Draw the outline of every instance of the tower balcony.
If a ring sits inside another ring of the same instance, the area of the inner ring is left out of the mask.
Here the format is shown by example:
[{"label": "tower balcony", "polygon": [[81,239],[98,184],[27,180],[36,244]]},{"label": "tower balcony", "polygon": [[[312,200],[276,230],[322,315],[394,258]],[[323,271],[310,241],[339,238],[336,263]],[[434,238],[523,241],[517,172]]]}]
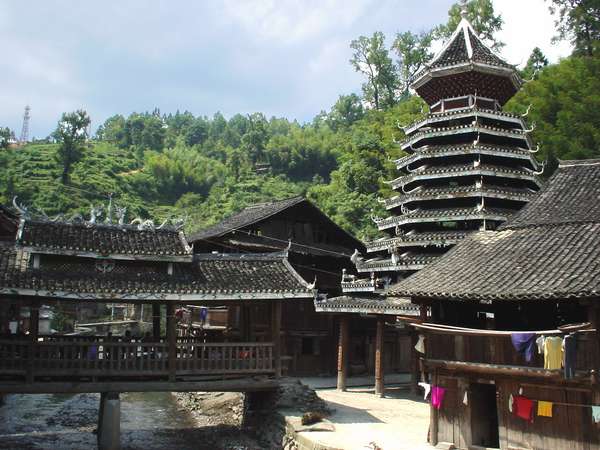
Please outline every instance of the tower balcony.
[{"label": "tower balcony", "polygon": [[541,165],[537,161],[532,155],[538,151],[517,147],[511,147],[496,145],[477,144],[476,142],[472,144],[460,145],[425,146],[417,149],[412,153],[395,161],[398,170],[410,170],[410,165],[418,161],[429,160],[446,159],[450,157],[456,157],[473,155],[477,156],[481,155],[512,160],[517,160],[514,164],[526,164],[535,170],[540,169]]},{"label": "tower balcony", "polygon": [[462,198],[491,198],[521,202],[528,202],[535,196],[536,191],[524,188],[520,189],[476,183],[472,185],[454,186],[446,186],[438,188],[418,188],[406,194],[398,195],[386,200],[384,204],[387,210],[391,210],[414,202],[441,200],[446,200]]},{"label": "tower balcony", "polygon": [[541,188],[541,183],[537,177],[540,173],[523,168],[517,169],[489,164],[482,164],[475,162],[472,164],[466,164],[447,166],[438,166],[415,171],[407,175],[401,176],[387,183],[391,185],[394,190],[400,189],[416,181],[433,180],[461,177],[472,177],[476,176],[483,177],[495,177],[522,180],[527,181]]},{"label": "tower balcony", "polygon": [[408,137],[401,144],[401,149],[405,151],[416,151],[412,147],[425,140],[436,138],[448,137],[472,134],[481,134],[509,139],[522,142],[528,148],[533,148],[533,143],[530,136],[531,130],[526,130],[506,129],[475,123],[462,125],[452,127],[426,128]]},{"label": "tower balcony", "polygon": [[367,253],[373,253],[383,251],[388,251],[399,248],[412,247],[425,247],[429,246],[444,247],[451,246],[457,243],[467,235],[467,231],[437,231],[433,232],[413,232],[390,238],[383,238],[366,243]]},{"label": "tower balcony", "polygon": [[401,215],[383,219],[373,218],[379,230],[384,230],[411,224],[452,222],[461,221],[481,221],[486,220],[500,222],[506,221],[514,212],[513,210],[498,208],[453,208],[433,210],[418,210]]}]

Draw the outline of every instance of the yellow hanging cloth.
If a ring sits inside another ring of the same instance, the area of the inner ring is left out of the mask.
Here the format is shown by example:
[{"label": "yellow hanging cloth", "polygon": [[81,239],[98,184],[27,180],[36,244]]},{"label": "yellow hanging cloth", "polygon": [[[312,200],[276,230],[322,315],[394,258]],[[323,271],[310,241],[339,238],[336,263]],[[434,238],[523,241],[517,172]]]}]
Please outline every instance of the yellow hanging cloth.
[{"label": "yellow hanging cloth", "polygon": [[538,401],[537,415],[540,416],[548,417],[552,417],[552,410],[553,404],[552,402],[542,401]]},{"label": "yellow hanging cloth", "polygon": [[562,339],[559,337],[547,337],[544,342],[544,368],[552,370],[561,369],[562,365],[563,356],[562,343]]}]

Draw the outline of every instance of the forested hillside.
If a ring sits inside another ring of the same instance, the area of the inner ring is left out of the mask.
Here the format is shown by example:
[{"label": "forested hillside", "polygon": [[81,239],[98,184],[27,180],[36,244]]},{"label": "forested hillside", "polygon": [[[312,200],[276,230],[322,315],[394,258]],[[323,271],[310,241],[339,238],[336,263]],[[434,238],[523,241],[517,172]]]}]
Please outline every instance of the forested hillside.
[{"label": "forested hillside", "polygon": [[[77,143],[78,133],[74,130],[72,154],[65,150],[65,142],[70,142],[63,117],[54,136],[56,143],[35,143],[10,149],[1,138],[0,163],[0,202],[8,204],[16,194],[20,201],[50,215],[62,212],[87,212],[91,205],[108,204],[107,195],[112,192],[115,203],[127,207],[130,220],[137,216],[151,218],[158,222],[169,216],[188,216],[187,228],[194,231],[250,204],[302,194],[310,198],[338,223],[361,238],[374,237],[375,231],[370,215],[385,215],[377,199],[392,195],[384,181],[396,177],[393,160],[402,155],[395,141],[403,138],[400,126],[413,122],[427,112],[425,103],[405,89],[407,80],[432,57],[429,47],[433,38],[444,37],[459,13],[454,6],[450,11],[448,24],[424,34],[399,33],[389,51],[381,32],[354,40],[350,46],[357,51],[351,65],[361,72],[367,64],[375,64],[376,78],[366,76],[361,95],[342,95],[329,111],[321,113],[309,123],[301,124],[282,118],[268,118],[260,113],[225,117],[218,112],[211,117],[196,117],[188,112],[165,113],[157,110],[125,117],[117,114],[106,121],[92,138]],[[541,146],[539,159],[600,158],[600,60],[593,44],[585,43],[585,52],[576,46],[574,55],[550,66],[537,48],[522,75],[533,78],[505,108],[522,114],[532,105],[528,120],[536,126],[534,136]],[[469,4],[471,17],[479,32],[491,38],[503,22],[494,15],[490,0],[472,0]],[[371,55],[361,62],[361,54]]]}]

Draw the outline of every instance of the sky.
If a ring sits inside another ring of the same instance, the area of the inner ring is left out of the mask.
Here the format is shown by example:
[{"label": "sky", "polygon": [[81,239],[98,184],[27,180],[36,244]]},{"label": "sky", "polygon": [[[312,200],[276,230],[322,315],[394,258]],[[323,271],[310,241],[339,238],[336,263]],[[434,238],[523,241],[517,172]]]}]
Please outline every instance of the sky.
[{"label": "sky", "polygon": [[[389,45],[397,32],[408,30],[415,32],[425,31],[446,20],[452,0],[217,0],[208,1],[180,0],[36,0],[22,1],[0,0],[0,40],[5,57],[0,60],[0,126],[9,126],[19,137],[25,104],[31,107],[30,137],[45,137],[53,131],[62,113],[84,108],[90,114],[94,131],[107,118],[115,114],[150,111],[157,107],[164,113],[189,110],[196,115],[212,116],[218,110],[226,116],[256,112],[302,122],[309,121],[322,110],[329,110],[339,95],[359,91],[362,80],[349,64],[351,39],[378,31],[385,32]],[[505,24],[499,38],[507,44],[502,54],[511,64],[524,64],[534,46],[539,46],[553,63],[570,52],[569,44],[550,45],[555,26],[543,0],[493,0],[496,11],[502,14]]]}]

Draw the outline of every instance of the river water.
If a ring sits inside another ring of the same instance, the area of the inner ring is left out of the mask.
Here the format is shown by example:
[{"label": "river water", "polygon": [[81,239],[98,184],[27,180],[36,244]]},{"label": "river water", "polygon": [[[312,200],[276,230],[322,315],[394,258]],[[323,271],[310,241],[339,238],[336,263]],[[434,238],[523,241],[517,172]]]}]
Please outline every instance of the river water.
[{"label": "river water", "polygon": [[[96,449],[96,436],[94,432],[97,425],[99,394],[57,395],[47,395],[11,395],[6,397],[4,406],[0,407],[0,449],[71,450]],[[188,412],[182,409],[170,393],[126,393],[121,395],[121,438],[122,450],[150,450],[247,449],[252,448],[244,444],[244,437],[238,428],[227,426],[203,426]]]}]

